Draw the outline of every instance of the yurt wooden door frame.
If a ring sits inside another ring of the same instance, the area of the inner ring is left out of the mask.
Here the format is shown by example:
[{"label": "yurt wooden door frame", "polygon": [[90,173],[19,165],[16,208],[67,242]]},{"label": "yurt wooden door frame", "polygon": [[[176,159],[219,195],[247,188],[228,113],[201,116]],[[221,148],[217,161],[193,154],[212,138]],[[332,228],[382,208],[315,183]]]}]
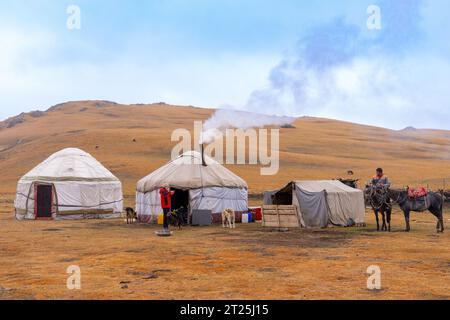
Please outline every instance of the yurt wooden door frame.
[{"label": "yurt wooden door frame", "polygon": [[34,215],[36,220],[53,220],[55,211],[55,189],[53,184],[45,183],[34,183]]}]

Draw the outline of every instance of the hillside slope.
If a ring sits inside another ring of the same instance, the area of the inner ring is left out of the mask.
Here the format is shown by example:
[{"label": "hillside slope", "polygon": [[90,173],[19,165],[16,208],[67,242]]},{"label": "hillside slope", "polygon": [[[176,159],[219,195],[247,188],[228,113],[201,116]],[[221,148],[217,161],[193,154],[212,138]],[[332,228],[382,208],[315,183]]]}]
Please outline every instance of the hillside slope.
[{"label": "hillside slope", "polygon": [[[136,181],[168,161],[175,142],[171,142],[171,134],[174,129],[181,128],[192,130],[194,120],[206,120],[215,110],[167,105],[162,103],[149,105],[124,105],[103,101],[79,101],[57,105],[44,112],[34,112],[25,114],[0,122],[0,166],[1,176],[0,193],[14,194],[17,179],[54,152],[67,147],[78,147],[92,154],[123,181],[125,193],[130,199],[133,195]],[[353,170],[356,176],[366,180],[372,175],[375,168],[381,165],[398,186],[423,184],[441,188],[444,178],[450,179],[450,131],[430,130],[409,130],[397,131],[319,118],[300,118],[294,124],[295,128],[281,128],[280,172],[275,176],[259,176],[259,166],[227,166],[248,181],[250,193],[279,187],[293,179],[329,179],[346,175],[347,170]]]}]

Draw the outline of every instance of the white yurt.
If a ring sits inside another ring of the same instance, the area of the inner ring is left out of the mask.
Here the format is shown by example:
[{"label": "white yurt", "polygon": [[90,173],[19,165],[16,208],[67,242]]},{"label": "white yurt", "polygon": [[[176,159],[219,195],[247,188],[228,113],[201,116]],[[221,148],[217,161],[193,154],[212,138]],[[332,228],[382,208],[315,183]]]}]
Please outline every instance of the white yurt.
[{"label": "white yurt", "polygon": [[159,189],[163,187],[169,187],[176,192],[172,198],[172,209],[176,209],[182,206],[186,208],[191,212],[196,209],[203,210],[212,210],[212,223],[221,222],[221,214],[224,209],[231,208],[235,210],[237,222],[239,221],[242,213],[248,211],[248,198],[247,183],[241,178],[211,158],[205,155],[203,165],[201,152],[190,151],[181,155],[137,182],[136,203],[136,210],[139,220],[143,222],[155,223],[161,211]]},{"label": "white yurt", "polygon": [[20,220],[27,219],[39,220],[58,219],[110,218],[120,217],[123,207],[123,198],[121,181],[116,177],[91,155],[79,149],[73,148],[68,148],[55,153],[22,177],[18,182],[15,205],[16,218]]}]

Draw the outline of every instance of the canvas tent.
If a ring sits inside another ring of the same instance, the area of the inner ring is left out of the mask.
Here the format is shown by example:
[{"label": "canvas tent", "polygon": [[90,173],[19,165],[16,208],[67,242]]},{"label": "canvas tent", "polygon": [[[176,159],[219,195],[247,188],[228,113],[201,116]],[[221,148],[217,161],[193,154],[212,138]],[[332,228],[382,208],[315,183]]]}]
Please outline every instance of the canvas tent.
[{"label": "canvas tent", "polygon": [[265,191],[263,194],[263,201],[265,205],[272,205],[273,203],[273,199],[274,195],[280,190],[273,190],[269,191]]},{"label": "canvas tent", "polygon": [[73,148],[68,148],[55,153],[22,177],[18,182],[15,203],[16,218],[20,220],[25,219],[59,219],[102,218],[111,218],[120,217],[123,206],[123,199],[121,182],[99,162],[89,154],[79,149]]},{"label": "canvas tent", "polygon": [[354,224],[363,224],[365,220],[365,213],[364,196],[362,191],[348,186],[337,180],[328,180],[326,181],[297,181],[291,182],[283,188],[274,193],[268,194],[264,201],[265,205],[273,204],[278,205],[294,205],[298,207],[300,221],[303,227],[327,227],[328,225],[347,226]]},{"label": "canvas tent", "polygon": [[205,155],[205,161],[207,166],[203,166],[201,154],[195,151],[190,151],[181,155],[137,182],[136,203],[136,210],[139,221],[153,223],[157,221],[158,214],[162,213],[159,191],[160,187],[169,187],[176,192],[172,200],[172,210],[183,206],[191,212],[196,209],[203,210],[212,210],[213,218],[213,223],[221,222],[221,212],[226,208],[231,208],[235,210],[237,221],[248,208],[248,195],[246,182],[216,161]]}]

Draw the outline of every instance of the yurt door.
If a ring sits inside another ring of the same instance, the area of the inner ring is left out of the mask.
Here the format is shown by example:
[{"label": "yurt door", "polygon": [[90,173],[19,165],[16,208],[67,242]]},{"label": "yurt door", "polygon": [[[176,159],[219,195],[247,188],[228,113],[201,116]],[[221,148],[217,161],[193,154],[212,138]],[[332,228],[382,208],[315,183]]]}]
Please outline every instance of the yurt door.
[{"label": "yurt door", "polygon": [[36,190],[35,215],[36,219],[52,219],[52,203],[53,193],[52,195],[53,190],[51,185],[37,185]]}]

